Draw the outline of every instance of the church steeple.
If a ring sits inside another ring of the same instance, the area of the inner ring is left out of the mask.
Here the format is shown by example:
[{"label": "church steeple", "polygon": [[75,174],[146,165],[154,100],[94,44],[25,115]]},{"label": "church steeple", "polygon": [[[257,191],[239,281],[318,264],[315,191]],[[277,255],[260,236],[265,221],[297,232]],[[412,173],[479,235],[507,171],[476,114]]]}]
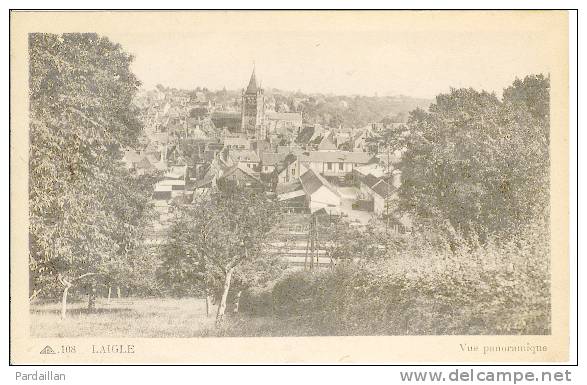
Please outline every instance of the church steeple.
[{"label": "church steeple", "polygon": [[241,132],[246,133],[248,138],[265,139],[266,137],[265,126],[265,102],[264,91],[257,82],[255,70],[255,66],[253,64],[253,69],[247,88],[242,92],[241,117]]},{"label": "church steeple", "polygon": [[247,85],[246,93],[249,94],[255,94],[257,91],[257,84],[255,72],[255,66],[253,66],[253,69],[248,86]]}]

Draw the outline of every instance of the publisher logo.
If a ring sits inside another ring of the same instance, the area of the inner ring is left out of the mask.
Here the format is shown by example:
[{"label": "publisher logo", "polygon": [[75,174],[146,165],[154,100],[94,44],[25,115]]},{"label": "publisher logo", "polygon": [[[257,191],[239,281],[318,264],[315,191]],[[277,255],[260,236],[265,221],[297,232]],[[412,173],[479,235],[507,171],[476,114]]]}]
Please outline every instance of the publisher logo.
[{"label": "publisher logo", "polygon": [[40,354],[56,354],[56,352],[48,345],[47,344],[40,352]]}]

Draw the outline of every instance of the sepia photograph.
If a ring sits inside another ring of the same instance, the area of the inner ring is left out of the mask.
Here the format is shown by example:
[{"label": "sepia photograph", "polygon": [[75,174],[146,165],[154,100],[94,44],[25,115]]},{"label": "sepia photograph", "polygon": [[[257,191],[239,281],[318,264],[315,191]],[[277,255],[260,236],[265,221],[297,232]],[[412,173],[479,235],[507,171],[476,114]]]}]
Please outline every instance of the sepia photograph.
[{"label": "sepia photograph", "polygon": [[332,356],[318,349],[324,361],[348,355],[350,361],[398,359],[385,351],[444,338],[443,346],[421,356],[443,361],[443,355],[461,354],[462,360],[559,361],[568,356],[568,142],[568,19],[566,11],[331,11],[11,12],[12,146],[12,226],[11,281],[13,350],[23,352],[20,360],[85,360],[79,353],[122,361],[142,348],[132,339],[181,348],[196,338],[200,350],[218,341],[212,354],[218,362],[238,360],[226,345],[255,350],[267,345],[262,361],[270,360],[274,342],[284,349],[274,360],[304,361],[313,359],[286,351],[310,351],[328,337],[357,337],[366,353],[335,352],[337,339],[328,339]]}]

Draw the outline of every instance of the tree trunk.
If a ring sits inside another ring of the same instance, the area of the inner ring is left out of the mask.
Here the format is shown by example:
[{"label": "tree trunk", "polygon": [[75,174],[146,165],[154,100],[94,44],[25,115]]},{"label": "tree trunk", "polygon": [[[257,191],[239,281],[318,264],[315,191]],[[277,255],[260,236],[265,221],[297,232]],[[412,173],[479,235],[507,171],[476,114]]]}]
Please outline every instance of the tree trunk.
[{"label": "tree trunk", "polygon": [[112,287],[110,286],[108,286],[108,297],[107,301],[109,305],[110,304],[111,298]]},{"label": "tree trunk", "polygon": [[220,326],[224,319],[224,315],[226,308],[226,304],[228,293],[230,288],[231,280],[234,268],[233,266],[226,272],[222,296],[218,308],[216,319],[216,326]]},{"label": "tree trunk", "polygon": [[239,290],[237,293],[234,303],[234,307],[233,311],[234,313],[238,313],[239,311],[239,305],[242,292],[242,290]]},{"label": "tree trunk", "polygon": [[96,290],[95,283],[92,282],[91,285],[89,294],[88,299],[88,310],[89,312],[93,312],[95,310],[96,306]]},{"label": "tree trunk", "polygon": [[117,298],[120,299],[121,297],[121,291],[120,286],[117,286]]},{"label": "tree trunk", "polygon": [[66,285],[64,289],[62,299],[61,314],[61,318],[62,320],[66,318],[67,302],[68,291],[71,285]]},{"label": "tree trunk", "polygon": [[207,281],[206,279],[205,286],[205,291],[206,299],[205,297],[206,303],[206,317],[209,317],[212,303],[211,302],[211,298],[209,286]]},{"label": "tree trunk", "polygon": [[210,312],[212,309],[212,297],[210,294],[206,293],[206,317],[208,317],[210,316]]}]

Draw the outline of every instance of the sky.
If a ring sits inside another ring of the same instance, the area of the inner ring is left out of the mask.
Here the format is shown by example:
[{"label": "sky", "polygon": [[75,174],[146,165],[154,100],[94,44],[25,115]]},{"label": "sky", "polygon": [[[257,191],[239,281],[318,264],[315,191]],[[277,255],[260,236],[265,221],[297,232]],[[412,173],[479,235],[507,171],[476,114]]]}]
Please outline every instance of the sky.
[{"label": "sky", "polygon": [[79,28],[102,33],[117,42],[136,57],[132,69],[147,89],[159,83],[171,87],[189,89],[201,86],[211,89],[239,89],[246,87],[254,62],[258,79],[264,87],[346,95],[406,95],[415,97],[430,98],[453,87],[471,87],[500,93],[517,78],[533,73],[549,73],[560,50],[560,15],[542,12],[279,12],[223,12],[106,13],[79,20]]}]

